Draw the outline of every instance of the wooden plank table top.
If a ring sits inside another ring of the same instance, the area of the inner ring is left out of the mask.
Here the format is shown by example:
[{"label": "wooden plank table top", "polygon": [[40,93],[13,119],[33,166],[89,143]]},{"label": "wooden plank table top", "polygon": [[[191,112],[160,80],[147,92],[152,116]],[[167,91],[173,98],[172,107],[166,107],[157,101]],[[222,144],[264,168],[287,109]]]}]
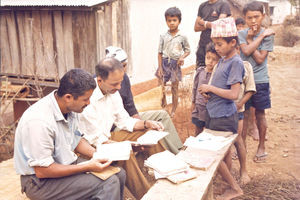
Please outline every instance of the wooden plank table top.
[{"label": "wooden plank table top", "polygon": [[[213,153],[214,158],[216,159],[212,165],[205,171],[192,168],[190,168],[198,174],[197,178],[178,184],[175,184],[166,179],[159,179],[150,189],[143,197],[142,200],[183,200],[181,199],[188,200],[196,200],[194,199],[201,200],[208,199],[212,192],[212,181],[215,175],[216,175],[217,169],[220,163],[223,159],[232,144],[235,140],[238,134],[231,134],[228,138],[232,138],[232,142],[223,147],[222,149]],[[211,151],[207,151],[207,153],[212,153]],[[219,132],[213,131],[216,133],[223,133]]]}]

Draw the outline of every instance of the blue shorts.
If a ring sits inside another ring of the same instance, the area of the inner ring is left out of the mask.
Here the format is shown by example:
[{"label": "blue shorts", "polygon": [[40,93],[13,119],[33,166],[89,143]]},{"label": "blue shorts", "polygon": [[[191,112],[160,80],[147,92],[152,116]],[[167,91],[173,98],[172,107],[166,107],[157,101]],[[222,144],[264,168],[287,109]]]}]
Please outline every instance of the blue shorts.
[{"label": "blue shorts", "polygon": [[182,80],[182,76],[181,67],[177,65],[177,60],[164,58],[163,57],[162,62],[163,78],[163,82],[165,83],[169,81],[174,82],[180,81]]},{"label": "blue shorts", "polygon": [[192,117],[192,123],[196,125],[197,127],[201,128],[205,127],[205,122],[198,119],[199,118]]},{"label": "blue shorts", "polygon": [[256,84],[256,92],[245,105],[245,109],[249,109],[251,105],[252,106],[258,110],[262,110],[266,109],[271,108],[270,91],[269,83],[263,83],[259,84]]},{"label": "blue shorts", "polygon": [[212,130],[221,131],[229,131],[235,133],[233,134],[237,133],[238,125],[238,114],[237,112],[232,115],[228,117],[212,118],[211,119],[208,113],[205,123],[206,126],[205,127]]},{"label": "blue shorts", "polygon": [[238,119],[239,121],[244,119],[244,112],[239,112],[238,115]]}]

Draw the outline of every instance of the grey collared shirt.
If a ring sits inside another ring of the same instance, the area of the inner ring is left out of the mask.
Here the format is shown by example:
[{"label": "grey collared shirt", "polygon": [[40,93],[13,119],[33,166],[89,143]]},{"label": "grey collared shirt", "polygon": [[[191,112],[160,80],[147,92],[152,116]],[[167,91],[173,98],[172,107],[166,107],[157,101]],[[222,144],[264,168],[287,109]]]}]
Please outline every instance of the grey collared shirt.
[{"label": "grey collared shirt", "polygon": [[177,60],[184,54],[182,53],[190,52],[190,46],[188,42],[187,37],[183,35],[179,32],[174,36],[173,36],[168,32],[160,36],[160,39],[158,52],[161,53],[163,58],[167,58]]},{"label": "grey collared shirt", "polygon": [[14,152],[15,169],[18,174],[25,175],[36,174],[33,167],[38,166],[47,167],[55,162],[61,164],[67,165],[73,163],[78,158],[74,151],[81,138],[80,133],[78,130],[78,119],[77,114],[72,112],[67,115],[67,119],[65,119],[59,107],[54,95],[54,91],[27,109],[22,116],[18,124],[15,135]]}]

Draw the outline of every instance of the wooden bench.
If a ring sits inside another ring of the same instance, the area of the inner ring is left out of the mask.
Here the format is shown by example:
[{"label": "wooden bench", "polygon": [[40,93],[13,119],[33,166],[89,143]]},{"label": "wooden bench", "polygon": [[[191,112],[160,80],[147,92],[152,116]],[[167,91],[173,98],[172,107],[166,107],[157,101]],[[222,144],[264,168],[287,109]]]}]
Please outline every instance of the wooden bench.
[{"label": "wooden bench", "polygon": [[165,179],[159,179],[150,189],[143,197],[142,200],[163,200],[167,199],[172,200],[196,200],[194,199],[201,200],[213,200],[213,194],[212,183],[213,179],[217,172],[217,169],[220,163],[223,159],[232,144],[235,140],[238,134],[232,134],[229,138],[232,138],[232,142],[228,144],[220,150],[215,155],[215,162],[206,171],[194,169],[190,168],[198,174],[197,178],[178,184],[174,184],[169,181]]}]

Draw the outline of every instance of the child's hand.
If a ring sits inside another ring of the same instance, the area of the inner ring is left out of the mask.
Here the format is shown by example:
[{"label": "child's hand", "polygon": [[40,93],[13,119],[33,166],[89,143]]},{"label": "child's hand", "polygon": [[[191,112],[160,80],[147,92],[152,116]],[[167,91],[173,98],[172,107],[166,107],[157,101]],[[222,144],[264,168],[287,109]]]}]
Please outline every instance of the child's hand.
[{"label": "child's hand", "polygon": [[202,84],[202,86],[201,84],[198,90],[202,95],[202,93],[206,93],[210,92],[210,85],[206,84]]},{"label": "child's hand", "polygon": [[203,95],[205,99],[206,104],[207,103],[209,98],[211,98],[209,97],[211,96],[206,93],[201,93],[202,97]]},{"label": "child's hand", "polygon": [[265,29],[263,33],[263,36],[266,37],[271,35],[275,35],[275,34],[274,30],[270,29]]},{"label": "child's hand", "polygon": [[182,66],[184,63],[184,59],[181,57],[180,57],[177,62],[178,67],[179,66]]},{"label": "child's hand", "polygon": [[247,37],[247,41],[250,40],[252,41],[254,36],[255,36],[255,34],[254,30],[250,28],[248,31]]},{"label": "child's hand", "polygon": [[160,66],[157,71],[157,74],[156,74],[159,79],[162,79],[163,75],[162,69]]},{"label": "child's hand", "polygon": [[236,103],[237,110],[240,110],[242,108],[242,104],[239,102]]},{"label": "child's hand", "polygon": [[195,103],[192,103],[191,108],[191,113],[195,108]]}]

